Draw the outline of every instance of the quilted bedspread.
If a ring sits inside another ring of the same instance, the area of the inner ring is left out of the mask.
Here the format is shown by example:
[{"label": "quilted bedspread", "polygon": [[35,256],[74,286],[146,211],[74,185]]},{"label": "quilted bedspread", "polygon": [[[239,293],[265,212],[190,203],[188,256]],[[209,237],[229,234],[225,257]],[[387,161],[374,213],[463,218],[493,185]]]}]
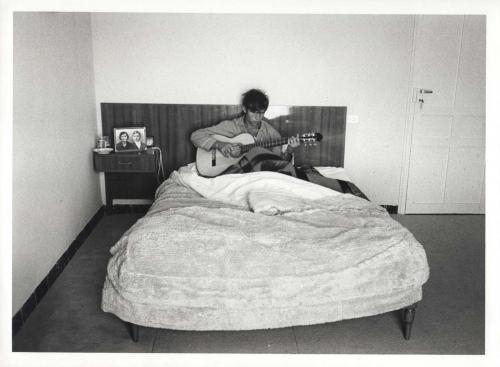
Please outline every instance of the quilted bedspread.
[{"label": "quilted bedspread", "polygon": [[[275,173],[251,174],[256,184],[249,184],[246,179],[239,185],[233,183],[245,175],[230,175],[214,184],[214,179],[196,178],[191,169],[172,174],[158,189],[155,202],[145,217],[137,221],[112,248],[103,292],[102,309],[111,312],[124,320],[147,326],[189,330],[229,330],[256,329],[320,323],[381,313],[406,306],[421,299],[423,286],[429,274],[425,251],[409,231],[392,219],[384,209],[363,199],[347,194],[340,194],[310,183],[304,186],[298,179]],[[268,180],[279,180],[282,175],[285,186]]]}]

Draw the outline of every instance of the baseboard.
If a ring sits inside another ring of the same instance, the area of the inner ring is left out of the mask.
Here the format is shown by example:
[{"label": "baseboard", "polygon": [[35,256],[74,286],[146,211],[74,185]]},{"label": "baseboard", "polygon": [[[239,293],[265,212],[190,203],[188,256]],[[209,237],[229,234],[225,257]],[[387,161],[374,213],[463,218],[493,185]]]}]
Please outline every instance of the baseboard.
[{"label": "baseboard", "polygon": [[77,236],[39,285],[35,289],[21,308],[12,318],[12,336],[16,335],[38,304],[40,303],[44,296],[57,278],[62,272],[66,266],[96,226],[105,213],[105,207],[101,206],[96,213]]},{"label": "baseboard", "polygon": [[389,214],[397,214],[398,212],[398,205],[381,205],[382,207],[386,209]]}]

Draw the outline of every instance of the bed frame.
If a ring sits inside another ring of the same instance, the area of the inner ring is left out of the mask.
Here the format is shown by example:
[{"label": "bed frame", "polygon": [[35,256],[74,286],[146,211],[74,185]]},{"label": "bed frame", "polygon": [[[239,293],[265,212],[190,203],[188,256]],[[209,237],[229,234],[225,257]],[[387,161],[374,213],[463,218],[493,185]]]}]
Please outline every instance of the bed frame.
[{"label": "bed frame", "polygon": [[[225,119],[232,119],[242,114],[241,106],[235,105],[166,104],[109,103],[101,103],[102,128],[103,134],[113,137],[113,128],[120,127],[146,127],[147,136],[152,136],[156,146],[160,148],[167,177],[174,170],[195,160],[196,150],[190,142],[190,136],[192,132],[202,127],[210,126]],[[302,106],[270,106],[267,113],[265,120],[274,126],[283,136],[288,136],[306,132],[320,132],[323,136],[322,142],[318,146],[299,147],[295,152],[295,164],[299,166],[327,166],[344,167],[346,119],[346,107]],[[410,339],[417,303],[405,307],[401,311],[401,323],[403,334],[406,341]],[[124,322],[133,341],[137,342],[139,338],[139,325]],[[352,193],[366,198],[361,192],[357,193],[349,186]]]},{"label": "bed frame", "polygon": [[[402,325],[403,333],[405,340],[409,340],[411,335],[411,331],[413,323],[415,317],[415,313],[417,305],[416,303],[407,307],[406,307],[401,310],[401,321]],[[139,325],[128,322],[125,322],[125,325],[129,333],[131,338],[134,342],[138,342],[139,338],[139,332],[140,328]]]}]

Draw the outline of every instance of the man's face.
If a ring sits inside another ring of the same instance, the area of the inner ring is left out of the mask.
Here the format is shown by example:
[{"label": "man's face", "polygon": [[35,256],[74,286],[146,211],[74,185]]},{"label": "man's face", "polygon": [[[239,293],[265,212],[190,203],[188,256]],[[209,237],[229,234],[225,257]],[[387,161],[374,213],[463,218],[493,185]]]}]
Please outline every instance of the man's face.
[{"label": "man's face", "polygon": [[121,135],[120,136],[121,143],[122,142],[124,143],[128,140],[127,135],[123,134]]},{"label": "man's face", "polygon": [[260,110],[252,111],[249,109],[244,109],[246,113],[246,118],[247,122],[255,124],[258,123],[260,123],[265,114],[266,110]]},{"label": "man's face", "polygon": [[134,134],[133,135],[133,139],[136,143],[137,142],[140,140],[140,135],[136,133]]}]

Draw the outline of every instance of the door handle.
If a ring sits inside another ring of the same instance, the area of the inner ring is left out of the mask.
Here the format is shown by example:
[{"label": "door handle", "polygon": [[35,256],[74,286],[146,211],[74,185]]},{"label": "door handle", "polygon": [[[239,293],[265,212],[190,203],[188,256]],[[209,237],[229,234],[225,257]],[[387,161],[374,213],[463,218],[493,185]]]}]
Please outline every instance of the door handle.
[{"label": "door handle", "polygon": [[[418,89],[418,93],[420,96],[421,97],[417,99],[417,101],[419,104],[420,109],[422,109],[423,108],[424,100],[422,97],[423,94],[432,94],[433,92],[433,90],[425,89],[421,88],[423,89]],[[415,97],[416,99],[416,96]]]}]

